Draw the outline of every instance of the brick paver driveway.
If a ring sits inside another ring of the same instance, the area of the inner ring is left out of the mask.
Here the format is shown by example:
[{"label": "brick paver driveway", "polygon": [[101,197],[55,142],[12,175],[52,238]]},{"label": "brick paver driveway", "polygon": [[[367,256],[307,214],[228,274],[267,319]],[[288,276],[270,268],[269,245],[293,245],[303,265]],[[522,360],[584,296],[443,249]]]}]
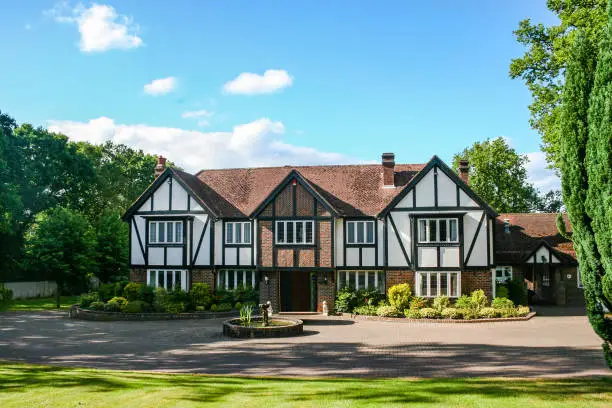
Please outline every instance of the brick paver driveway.
[{"label": "brick paver driveway", "polygon": [[145,322],[92,322],[67,319],[65,313],[0,313],[0,358],[35,363],[117,369],[174,371],[237,375],[412,377],[500,376],[513,377],[556,377],[598,375],[610,375],[603,360],[599,341],[584,316],[539,316],[527,322],[460,324],[380,322],[304,316],[306,335],[290,339],[238,340],[224,338],[221,334],[221,320]]}]

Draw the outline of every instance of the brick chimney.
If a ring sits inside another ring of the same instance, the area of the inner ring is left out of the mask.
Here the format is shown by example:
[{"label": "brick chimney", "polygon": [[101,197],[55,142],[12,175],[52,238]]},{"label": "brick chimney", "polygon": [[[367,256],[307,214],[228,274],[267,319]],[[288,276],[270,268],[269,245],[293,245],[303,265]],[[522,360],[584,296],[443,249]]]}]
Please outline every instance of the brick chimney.
[{"label": "brick chimney", "polygon": [[469,161],[465,159],[461,159],[463,160],[459,160],[459,169],[458,167],[460,178],[467,184],[469,184]]},{"label": "brick chimney", "polygon": [[156,179],[158,177],[165,171],[166,167],[166,161],[167,159],[160,155],[159,157],[158,155],[158,161],[154,169],[154,173]]},{"label": "brick chimney", "polygon": [[383,187],[394,187],[394,180],[395,158],[394,153],[382,153],[383,179]]}]

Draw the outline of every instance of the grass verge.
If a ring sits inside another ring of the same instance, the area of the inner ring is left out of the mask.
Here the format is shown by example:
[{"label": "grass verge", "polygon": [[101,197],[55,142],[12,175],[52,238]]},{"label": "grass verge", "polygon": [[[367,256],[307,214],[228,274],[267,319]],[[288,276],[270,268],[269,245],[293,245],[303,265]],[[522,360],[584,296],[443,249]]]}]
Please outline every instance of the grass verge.
[{"label": "grass verge", "polygon": [[132,408],[143,407],[217,407],[221,406],[260,407],[360,407],[365,406],[398,407],[408,405],[418,407],[541,407],[612,407],[612,378],[542,379],[529,380],[479,379],[446,379],[424,380],[382,379],[308,379],[227,377],[184,374],[163,374],[68,368],[10,363],[0,363],[0,406],[4,408],[34,406],[73,407],[95,407],[124,406]]},{"label": "grass verge", "polygon": [[[29,311],[52,310],[56,310],[56,297],[48,297],[46,298],[18,299],[13,300],[11,305],[6,309],[9,311]],[[79,296],[61,296],[60,301],[60,309],[68,309],[70,305],[74,304],[78,302]]]}]

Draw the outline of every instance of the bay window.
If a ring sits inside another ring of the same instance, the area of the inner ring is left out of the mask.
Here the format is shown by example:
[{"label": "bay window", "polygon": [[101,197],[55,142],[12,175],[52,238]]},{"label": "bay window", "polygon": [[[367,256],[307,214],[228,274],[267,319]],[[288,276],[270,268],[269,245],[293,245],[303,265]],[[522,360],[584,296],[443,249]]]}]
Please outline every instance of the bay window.
[{"label": "bay window", "polygon": [[177,289],[188,290],[188,278],[186,270],[171,270],[151,269],[147,271],[147,285],[158,288],[160,287],[168,290]]},{"label": "bay window", "polygon": [[314,243],[314,221],[276,221],[276,229],[275,236],[276,244],[292,244],[305,245]]},{"label": "bay window", "polygon": [[461,284],[461,277],[460,272],[417,272],[416,279],[416,288],[417,296],[426,297],[448,296],[449,297],[459,297],[461,292],[460,288]]},{"label": "bay window", "polygon": [[458,218],[451,218],[423,219],[418,219],[418,243],[458,243]]},{"label": "bay window", "polygon": [[247,222],[225,222],[225,244],[251,244],[251,224],[248,220]]},{"label": "bay window", "polygon": [[148,239],[150,244],[161,244],[165,243],[174,244],[183,244],[183,221],[149,221],[149,235]]},{"label": "bay window", "polygon": [[347,233],[346,242],[348,244],[374,244],[375,237],[374,230],[375,225],[373,221],[347,221],[346,224]]},{"label": "bay window", "polygon": [[217,275],[217,288],[221,289],[230,290],[234,290],[240,287],[249,287],[256,288],[256,270],[220,270]]},{"label": "bay window", "polygon": [[385,293],[385,276],[383,271],[343,271],[337,271],[337,284],[338,290],[348,287],[358,290],[361,289],[376,289],[381,293]]}]

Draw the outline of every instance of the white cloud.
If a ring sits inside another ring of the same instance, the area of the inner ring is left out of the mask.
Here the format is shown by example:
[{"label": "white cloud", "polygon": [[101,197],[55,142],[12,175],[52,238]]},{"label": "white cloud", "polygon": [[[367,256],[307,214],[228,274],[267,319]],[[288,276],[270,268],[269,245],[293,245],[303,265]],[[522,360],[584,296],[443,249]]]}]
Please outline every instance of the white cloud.
[{"label": "white cloud", "polygon": [[170,77],[158,79],[153,80],[151,83],[144,85],[144,92],[150,95],[161,95],[166,94],[174,90],[177,85],[177,81],[175,77],[170,76]]},{"label": "white cloud", "polygon": [[203,109],[202,110],[192,111],[186,111],[182,113],[181,117],[189,119],[190,118],[194,118],[209,117],[213,116],[214,113]]},{"label": "white cloud", "polygon": [[112,6],[93,3],[88,9],[80,3],[73,7],[67,2],[60,2],[45,13],[51,17],[57,22],[63,23],[76,24],[81,36],[79,46],[82,51],[88,53],[101,52],[113,49],[129,49],[138,47],[143,45],[143,41],[136,33],[140,30],[131,17],[119,15]]},{"label": "white cloud", "polygon": [[224,84],[224,91],[231,94],[241,94],[248,95],[272,93],[292,85],[294,79],[284,70],[277,70],[271,69],[265,71],[263,75],[248,72],[242,73],[232,80]]},{"label": "white cloud", "polygon": [[547,164],[544,152],[533,152],[531,153],[526,153],[529,160],[527,167],[529,181],[533,183],[536,188],[542,192],[547,192],[551,190],[559,190],[561,187],[560,180],[553,170],[547,168]]},{"label": "white cloud", "polygon": [[142,124],[130,125],[118,124],[108,117],[101,117],[84,122],[53,120],[49,121],[49,130],[67,135],[74,141],[88,141],[94,143],[101,143],[108,140],[140,149],[152,154],[162,154],[189,171],[194,172],[200,169],[262,166],[332,164],[350,162],[349,158],[341,154],[321,151],[313,148],[291,145],[282,140],[286,127],[280,122],[264,118],[248,123],[235,126],[231,131],[219,132],[205,132],[166,127],[155,127]]}]

